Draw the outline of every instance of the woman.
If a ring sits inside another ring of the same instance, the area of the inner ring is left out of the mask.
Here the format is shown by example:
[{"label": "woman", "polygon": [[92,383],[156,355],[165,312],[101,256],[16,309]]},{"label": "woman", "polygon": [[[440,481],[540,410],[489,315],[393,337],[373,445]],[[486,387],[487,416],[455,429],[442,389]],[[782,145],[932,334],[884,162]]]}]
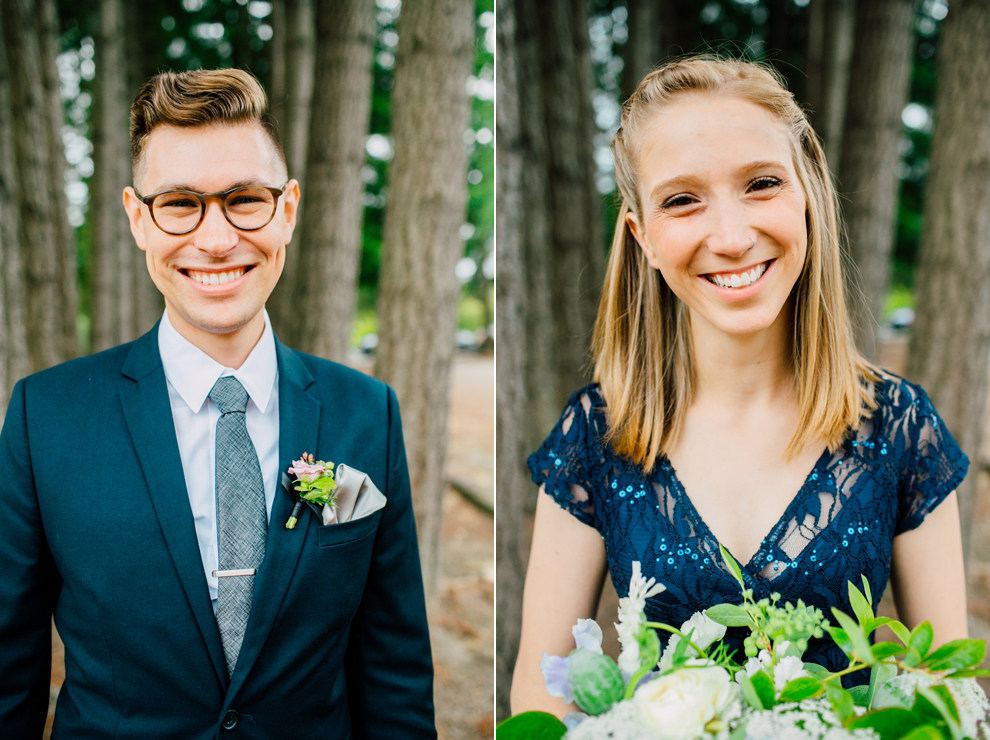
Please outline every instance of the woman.
[{"label": "woman", "polygon": [[[955,489],[969,465],[921,389],[870,365],[853,347],[844,302],[835,196],[820,145],[801,110],[771,71],[743,61],[690,58],[659,68],[644,79],[626,104],[614,143],[617,181],[623,198],[595,332],[596,383],[574,394],[557,427],[529,463],[540,491],[524,599],[522,636],[512,688],[512,712],[538,708],[563,716],[570,708],[546,694],[538,666],[542,651],[565,656],[574,646],[570,630],[578,618],[594,616],[607,566],[619,595],[627,590],[633,560],[668,588],[647,602],[648,619],[676,625],[715,603],[741,601],[740,590],[719,556],[719,542],[738,560],[756,600],[777,591],[784,599],[852,612],[846,583],[866,574],[877,602],[890,578],[900,617],[909,627],[929,619],[940,643],[967,635],[964,579]],[[812,642],[804,658],[837,670],[848,664],[828,638]]]}]

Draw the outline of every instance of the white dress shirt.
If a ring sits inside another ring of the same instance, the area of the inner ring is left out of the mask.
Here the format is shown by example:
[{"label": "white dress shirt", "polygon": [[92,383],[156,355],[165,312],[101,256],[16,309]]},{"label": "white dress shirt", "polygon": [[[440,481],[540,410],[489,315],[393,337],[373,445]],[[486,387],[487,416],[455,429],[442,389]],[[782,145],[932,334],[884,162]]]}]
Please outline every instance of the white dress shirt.
[{"label": "white dress shirt", "polygon": [[218,547],[215,487],[215,433],[220,411],[207,397],[219,377],[232,375],[242,384],[249,396],[246,412],[246,426],[258,456],[264,481],[267,514],[270,519],[279,473],[279,428],[277,366],[274,337],[267,312],[264,313],[265,326],[262,337],[239,369],[225,368],[179,334],[170,322],[167,309],[159,325],[158,342],[167,384],[172,414],[181,461],[205,575],[215,612],[219,580],[211,574],[218,566]]}]

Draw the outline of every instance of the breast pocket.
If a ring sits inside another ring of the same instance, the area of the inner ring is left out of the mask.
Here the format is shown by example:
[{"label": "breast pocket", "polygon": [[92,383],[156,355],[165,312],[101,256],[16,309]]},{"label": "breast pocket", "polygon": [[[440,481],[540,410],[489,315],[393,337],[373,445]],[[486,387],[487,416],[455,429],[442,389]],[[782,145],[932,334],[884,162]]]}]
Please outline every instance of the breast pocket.
[{"label": "breast pocket", "polygon": [[381,519],[382,509],[358,520],[318,527],[318,544],[320,548],[334,548],[357,543],[367,539],[369,547],[373,543],[374,537]]}]

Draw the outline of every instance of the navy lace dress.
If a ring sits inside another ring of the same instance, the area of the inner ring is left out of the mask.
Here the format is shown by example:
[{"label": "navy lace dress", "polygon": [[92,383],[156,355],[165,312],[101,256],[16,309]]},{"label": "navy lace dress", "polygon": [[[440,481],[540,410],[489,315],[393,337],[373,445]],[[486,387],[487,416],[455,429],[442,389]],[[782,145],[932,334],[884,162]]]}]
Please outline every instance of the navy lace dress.
[{"label": "navy lace dress", "polygon": [[[917,527],[964,478],[969,463],[921,388],[895,376],[887,376],[876,388],[877,410],[835,453],[824,452],[781,517],[748,563],[740,563],[745,581],[757,600],[778,591],[784,600],[815,605],[830,619],[832,605],[852,615],[846,581],[861,587],[861,573],[868,578],[876,605],[889,578],[894,536]],[[607,430],[605,403],[596,384],[575,392],[554,431],[528,461],[533,478],[559,505],[602,535],[612,580],[620,596],[628,591],[632,561],[640,561],[644,577],[655,577],[667,590],[646,602],[648,619],[678,626],[696,612],[719,603],[741,603],[740,587],[721,562],[717,540],[694,508],[666,457],[661,458],[650,474],[614,453],[602,440]],[[819,663],[834,671],[846,668],[849,661],[828,636],[811,642],[804,660]],[[725,639],[743,661],[742,629],[730,630]],[[869,676],[862,672],[844,683],[860,683]]]}]

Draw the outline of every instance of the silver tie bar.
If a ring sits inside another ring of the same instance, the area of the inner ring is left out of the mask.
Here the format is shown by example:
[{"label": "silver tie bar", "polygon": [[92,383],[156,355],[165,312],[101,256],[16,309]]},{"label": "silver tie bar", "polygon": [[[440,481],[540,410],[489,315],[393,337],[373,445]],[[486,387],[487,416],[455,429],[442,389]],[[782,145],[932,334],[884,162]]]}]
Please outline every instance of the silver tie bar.
[{"label": "silver tie bar", "polygon": [[217,570],[212,571],[212,575],[215,577],[248,576],[252,576],[256,574],[256,569],[249,569]]}]

